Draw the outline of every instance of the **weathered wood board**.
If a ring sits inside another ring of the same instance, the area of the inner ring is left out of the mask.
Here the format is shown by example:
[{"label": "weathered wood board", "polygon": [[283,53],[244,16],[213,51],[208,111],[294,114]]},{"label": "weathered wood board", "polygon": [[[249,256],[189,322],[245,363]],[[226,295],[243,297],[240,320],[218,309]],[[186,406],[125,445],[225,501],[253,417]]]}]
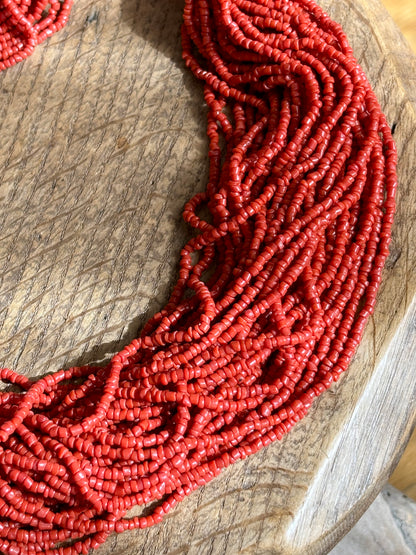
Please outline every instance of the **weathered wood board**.
[{"label": "weathered wood board", "polygon": [[387,485],[352,529],[331,551],[329,555],[358,555],[362,554],[373,555],[414,555],[416,551],[416,502],[406,496],[391,485]]},{"label": "weathered wood board", "polygon": [[[141,325],[166,299],[175,274],[179,250],[189,233],[179,217],[185,200],[204,187],[207,173],[207,143],[205,137],[205,115],[201,89],[181,63],[179,28],[183,3],[178,0],[94,0],[76,0],[69,26],[39,48],[29,60],[0,75],[1,178],[0,255],[0,363],[35,376],[70,365],[105,360],[138,334]],[[321,4],[343,25],[395,131],[400,157],[400,186],[393,244],[375,314],[367,328],[365,338],[347,375],[315,404],[309,415],[280,443],[225,471],[223,475],[185,500],[162,524],[151,529],[112,537],[98,553],[118,555],[277,553],[289,554],[326,553],[352,525],[381,489],[404,446],[415,417],[416,303],[415,161],[416,97],[416,63],[379,0],[321,0]]]},{"label": "weathered wood board", "polygon": [[415,429],[398,464],[389,480],[390,483],[396,488],[400,490],[409,497],[413,498],[416,502],[416,463],[415,465],[416,457],[416,429]]},{"label": "weathered wood board", "polygon": [[416,5],[413,0],[382,0],[383,3],[387,8],[392,17],[409,43],[413,50],[413,52],[416,52]]}]

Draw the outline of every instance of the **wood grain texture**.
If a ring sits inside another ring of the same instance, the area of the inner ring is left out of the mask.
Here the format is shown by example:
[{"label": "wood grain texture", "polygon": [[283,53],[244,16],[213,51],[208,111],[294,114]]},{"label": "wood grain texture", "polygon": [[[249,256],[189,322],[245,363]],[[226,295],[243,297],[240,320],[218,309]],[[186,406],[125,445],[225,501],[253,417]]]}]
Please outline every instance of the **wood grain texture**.
[{"label": "wood grain texture", "polygon": [[416,499],[416,430],[415,430],[398,464],[389,480],[392,485],[400,490],[409,497]]},{"label": "wood grain texture", "polygon": [[[179,217],[184,201],[205,186],[207,171],[207,142],[205,138],[205,116],[201,88],[185,70],[181,61],[179,32],[182,0],[159,0],[156,4],[147,0],[77,0],[69,26],[36,51],[28,61],[0,75],[1,180],[0,255],[0,363],[35,376],[69,365],[104,361],[137,335],[142,324],[166,299],[175,274],[179,250],[189,233]],[[400,157],[400,193],[393,242],[376,311],[349,372],[314,405],[308,416],[281,442],[226,470],[221,476],[187,499],[158,527],[112,537],[97,553],[105,555],[255,554],[325,554],[363,513],[385,483],[407,440],[414,418],[416,387],[412,369],[416,355],[415,207],[415,145],[416,65],[411,53],[379,0],[321,0],[321,5],[343,24],[357,56],[373,84],[390,123],[394,126]]]},{"label": "wood grain texture", "polygon": [[362,554],[371,555],[414,555],[416,551],[416,502],[407,497],[394,487],[387,485],[353,528],[328,555],[358,555]]},{"label": "wood grain texture", "polygon": [[391,15],[393,19],[400,29],[415,53],[416,51],[416,3],[412,0],[382,0]]},{"label": "wood grain texture", "polygon": [[[399,489],[408,496],[416,500],[416,429],[411,437],[401,458],[389,481],[393,486]],[[383,3],[409,43],[414,53],[416,53],[416,3],[412,0],[383,0]]]}]

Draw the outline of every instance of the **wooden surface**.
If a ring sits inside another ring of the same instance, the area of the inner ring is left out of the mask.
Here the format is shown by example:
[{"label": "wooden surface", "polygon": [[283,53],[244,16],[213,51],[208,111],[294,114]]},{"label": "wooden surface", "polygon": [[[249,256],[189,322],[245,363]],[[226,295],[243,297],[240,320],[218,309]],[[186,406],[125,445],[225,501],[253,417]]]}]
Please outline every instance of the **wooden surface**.
[{"label": "wooden surface", "polygon": [[415,53],[416,51],[416,2],[413,0],[382,0],[383,3],[387,8],[393,19],[400,29]]},{"label": "wooden surface", "polygon": [[416,551],[416,502],[409,498],[389,484],[382,491],[376,499],[353,528],[337,545],[329,554],[333,555],[414,555]]},{"label": "wooden surface", "polygon": [[399,489],[408,496],[416,500],[416,430],[415,430],[398,464],[389,480],[392,485]]},{"label": "wooden surface", "polygon": [[[176,269],[179,249],[188,233],[179,216],[184,201],[206,185],[207,149],[202,91],[181,63],[179,31],[182,0],[112,0],[77,0],[68,27],[39,49],[30,60],[0,75],[1,180],[0,255],[0,362],[34,376],[73,364],[103,361],[138,334],[139,327],[165,300]],[[355,522],[379,492],[400,455],[414,420],[416,385],[413,368],[416,357],[415,325],[415,198],[414,171],[416,114],[415,62],[379,0],[321,0],[321,5],[343,24],[358,57],[373,84],[390,123],[394,126],[401,160],[399,202],[392,248],[376,310],[349,373],[314,405],[309,415],[281,442],[226,470],[220,477],[188,498],[158,527],[112,537],[97,553],[123,555],[272,553],[303,554],[326,553]]]},{"label": "wooden surface", "polygon": [[[389,482],[408,496],[416,500],[416,428],[394,472],[390,478]],[[414,53],[416,53],[416,2],[413,0],[382,0],[385,6],[409,43]]]}]

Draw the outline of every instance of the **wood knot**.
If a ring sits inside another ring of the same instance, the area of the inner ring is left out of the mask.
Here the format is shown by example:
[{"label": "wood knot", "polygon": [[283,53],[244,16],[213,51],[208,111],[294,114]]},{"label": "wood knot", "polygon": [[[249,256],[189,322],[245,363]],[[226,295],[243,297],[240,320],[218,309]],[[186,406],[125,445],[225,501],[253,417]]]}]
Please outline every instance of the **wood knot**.
[{"label": "wood knot", "polygon": [[117,138],[116,144],[118,149],[124,151],[124,152],[127,151],[130,146],[130,145],[126,137],[122,136],[121,136]]}]

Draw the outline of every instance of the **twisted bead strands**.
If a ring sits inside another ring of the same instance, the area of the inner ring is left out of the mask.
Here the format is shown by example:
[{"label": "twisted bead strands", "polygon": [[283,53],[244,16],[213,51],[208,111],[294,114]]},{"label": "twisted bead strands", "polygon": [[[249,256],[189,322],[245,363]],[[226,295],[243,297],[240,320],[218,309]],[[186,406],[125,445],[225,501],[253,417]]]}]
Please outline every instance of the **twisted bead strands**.
[{"label": "twisted bead strands", "polygon": [[32,53],[35,47],[64,26],[68,19],[73,0],[0,0],[0,71],[5,69],[23,60]]},{"label": "twisted bead strands", "polygon": [[[206,191],[195,196],[184,206],[184,219],[199,232],[181,250],[179,277],[168,304],[147,323],[141,336],[116,355],[107,367],[69,368],[35,381],[3,368],[0,379],[20,386],[22,393],[0,393],[0,551],[9,554],[82,554],[104,542],[110,533],[157,524],[181,499],[219,474],[223,468],[282,438],[307,412],[314,398],[324,392],[347,368],[373,308],[390,239],[396,186],[396,151],[388,125],[365,76],[355,60],[342,29],[311,0],[186,0],[182,33],[184,62],[203,84],[207,109],[210,172]],[[1,1],[2,68],[27,54],[38,39],[66,21],[70,3],[52,3],[52,18],[38,19],[45,2]],[[128,517],[129,508],[158,501],[148,516]],[[205,220],[200,216],[203,205],[211,215]]]}]

